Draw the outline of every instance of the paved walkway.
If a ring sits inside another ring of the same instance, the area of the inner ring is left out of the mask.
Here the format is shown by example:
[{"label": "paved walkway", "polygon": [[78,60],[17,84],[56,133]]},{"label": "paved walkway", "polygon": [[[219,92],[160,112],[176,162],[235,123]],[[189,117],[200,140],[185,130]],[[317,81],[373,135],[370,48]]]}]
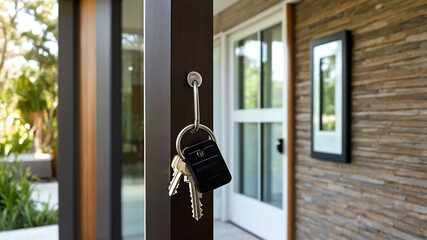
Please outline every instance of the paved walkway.
[{"label": "paved walkway", "polygon": [[56,182],[49,182],[45,183],[38,183],[36,187],[36,190],[32,198],[39,202],[49,202],[51,207],[59,208],[58,207],[58,183]]},{"label": "paved walkway", "polygon": [[32,228],[20,229],[9,231],[0,232],[0,239],[3,240],[30,240],[28,239],[35,240],[57,240],[59,239],[58,230],[58,225],[51,225],[49,226],[45,226]]},{"label": "paved walkway", "polygon": [[[33,228],[21,229],[10,231],[0,232],[0,240],[58,240],[58,225],[46,226]],[[227,222],[216,220],[214,224],[214,240],[256,240],[259,239],[241,229]],[[58,207],[58,184],[55,182],[51,182],[47,183],[41,183],[37,185],[37,193],[33,196],[36,200],[44,202],[50,202],[50,205]],[[136,207],[132,205],[130,200],[140,200],[140,194],[133,188],[128,186],[122,190],[128,193],[127,198],[129,202],[124,204],[129,206],[123,206],[125,215],[127,224],[134,222],[143,222],[139,219],[131,218],[131,209]],[[132,232],[130,225],[125,229],[128,233]],[[129,196],[133,194],[135,196],[131,198]]]}]

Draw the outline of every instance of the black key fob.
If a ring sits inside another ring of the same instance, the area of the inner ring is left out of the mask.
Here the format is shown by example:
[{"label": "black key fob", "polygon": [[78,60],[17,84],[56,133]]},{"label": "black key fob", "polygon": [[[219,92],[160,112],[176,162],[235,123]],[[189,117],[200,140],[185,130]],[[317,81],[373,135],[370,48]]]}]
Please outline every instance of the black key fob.
[{"label": "black key fob", "polygon": [[232,178],[230,173],[224,160],[216,143],[212,140],[208,140],[186,148],[183,152],[184,158],[185,156],[185,161],[191,172],[196,185],[200,193],[206,193],[222,186],[230,182]]}]

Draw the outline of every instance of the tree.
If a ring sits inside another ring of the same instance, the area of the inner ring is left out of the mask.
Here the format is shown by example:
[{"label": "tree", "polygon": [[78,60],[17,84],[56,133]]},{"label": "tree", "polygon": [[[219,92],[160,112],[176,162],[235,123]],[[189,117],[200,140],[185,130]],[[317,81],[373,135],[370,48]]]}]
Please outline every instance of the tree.
[{"label": "tree", "polygon": [[[1,92],[2,102],[7,102],[7,107],[19,110],[25,120],[30,123],[35,130],[35,135],[34,142],[36,151],[49,151],[55,144],[55,133],[57,102],[57,52],[55,47],[57,43],[57,17],[53,15],[53,11],[56,6],[56,0],[5,0],[0,3],[0,21],[2,32],[0,36],[0,68],[0,79],[2,90]],[[7,62],[18,56],[22,57],[26,60],[14,74],[10,74],[11,69],[6,67]]]},{"label": "tree", "polygon": [[7,0],[0,2],[0,29],[1,27],[0,36],[0,84],[4,85],[6,79],[8,75],[8,71],[5,68],[5,64],[7,60],[15,56],[15,53],[11,49],[12,45],[20,44],[21,37],[17,29],[17,19],[18,15],[22,10],[22,5],[20,8],[19,0]]}]

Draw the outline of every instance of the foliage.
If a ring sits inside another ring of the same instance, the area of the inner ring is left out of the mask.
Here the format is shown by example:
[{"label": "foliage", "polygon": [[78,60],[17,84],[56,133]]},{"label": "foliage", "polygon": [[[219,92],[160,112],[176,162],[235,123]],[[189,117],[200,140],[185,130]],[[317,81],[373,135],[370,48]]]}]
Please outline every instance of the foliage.
[{"label": "foliage", "polygon": [[125,164],[127,165],[123,165],[122,170],[122,176],[127,177],[134,177],[143,176],[144,170],[144,166],[141,164]]},{"label": "foliage", "polygon": [[14,45],[18,45],[22,44],[20,33],[17,29],[17,22],[18,14],[20,10],[19,2],[18,0],[12,1],[5,0],[0,2],[0,29],[1,27],[0,36],[0,83],[5,81],[7,79],[9,72],[5,67],[7,59],[14,57],[19,54],[11,49]]},{"label": "foliage", "polygon": [[38,82],[32,83],[26,75],[22,75],[17,79],[15,81],[15,86],[14,91],[15,89],[17,96],[18,94],[17,108],[20,109],[23,114],[29,114],[44,111],[47,107],[47,102],[46,98],[43,93],[44,87]]},{"label": "foliage", "polygon": [[[1,0],[0,5],[0,160],[13,153],[16,157],[21,153],[28,151],[33,143],[36,151],[50,151],[55,148],[56,130],[57,94],[57,17],[55,16],[56,0]],[[31,182],[30,173],[28,168],[24,173],[19,168],[18,161],[11,167],[7,161],[0,161],[0,231],[13,229],[55,224],[58,217],[57,210],[45,203],[36,202],[31,197],[35,190],[35,186]]]},{"label": "foliage", "polygon": [[0,121],[0,158],[13,154],[17,155],[23,153],[27,151],[32,141],[32,132],[28,123],[27,125],[24,120],[17,114],[12,114],[7,117],[5,121]]},{"label": "foliage", "polygon": [[[12,113],[18,113],[34,130],[34,142],[35,150],[46,152],[53,150],[56,146],[56,137],[57,87],[56,77],[57,73],[57,18],[52,13],[56,5],[57,0],[5,0],[0,2],[0,105],[6,109],[6,114],[0,114],[0,120]],[[16,66],[11,63],[22,62]]]},{"label": "foliage", "polygon": [[30,180],[30,172],[28,168],[23,173],[19,168],[19,162],[15,160],[15,164],[11,166],[6,162],[0,162],[0,231],[40,226],[47,225],[56,224],[58,220],[58,213],[55,207],[51,207],[48,203],[41,203],[33,200],[32,196],[35,190],[35,186]]},{"label": "foliage", "polygon": [[335,131],[335,86],[336,82],[335,63],[335,55],[331,55],[323,58],[321,58],[320,74],[321,80],[322,102],[322,114],[321,112],[322,120],[322,126],[321,130],[331,131]]}]

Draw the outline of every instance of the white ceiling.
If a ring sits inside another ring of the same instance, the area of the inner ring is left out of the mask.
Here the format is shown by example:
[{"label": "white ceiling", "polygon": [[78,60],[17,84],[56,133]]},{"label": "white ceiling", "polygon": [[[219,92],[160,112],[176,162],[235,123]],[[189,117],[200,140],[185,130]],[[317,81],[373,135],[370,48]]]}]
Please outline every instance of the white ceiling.
[{"label": "white ceiling", "polygon": [[239,1],[240,0],[214,0],[214,12],[213,14],[215,15],[227,8],[235,3]]}]

